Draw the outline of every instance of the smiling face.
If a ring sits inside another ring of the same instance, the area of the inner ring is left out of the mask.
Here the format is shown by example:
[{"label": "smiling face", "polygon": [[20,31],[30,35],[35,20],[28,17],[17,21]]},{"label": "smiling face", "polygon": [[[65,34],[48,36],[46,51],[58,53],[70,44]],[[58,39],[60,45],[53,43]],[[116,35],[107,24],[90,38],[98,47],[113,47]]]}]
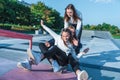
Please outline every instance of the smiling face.
[{"label": "smiling face", "polygon": [[69,40],[70,36],[71,35],[67,32],[64,32],[63,30],[61,37],[65,43],[66,42]]},{"label": "smiling face", "polygon": [[73,10],[68,8],[67,10],[66,8],[66,13],[68,17],[72,17],[73,15]]}]

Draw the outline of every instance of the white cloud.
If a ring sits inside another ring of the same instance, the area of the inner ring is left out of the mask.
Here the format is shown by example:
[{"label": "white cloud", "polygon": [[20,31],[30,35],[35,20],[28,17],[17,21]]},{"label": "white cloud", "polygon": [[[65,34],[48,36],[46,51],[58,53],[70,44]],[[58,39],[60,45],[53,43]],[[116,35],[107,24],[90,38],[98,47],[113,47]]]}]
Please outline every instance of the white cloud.
[{"label": "white cloud", "polygon": [[89,0],[96,3],[111,3],[113,1],[111,0]]}]

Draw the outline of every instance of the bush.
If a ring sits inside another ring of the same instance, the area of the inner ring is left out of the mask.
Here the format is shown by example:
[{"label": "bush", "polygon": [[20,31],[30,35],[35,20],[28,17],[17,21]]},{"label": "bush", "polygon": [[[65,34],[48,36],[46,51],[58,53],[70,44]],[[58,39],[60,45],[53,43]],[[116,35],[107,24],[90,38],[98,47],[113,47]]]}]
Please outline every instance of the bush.
[{"label": "bush", "polygon": [[0,29],[11,30],[12,26],[4,25],[0,25]]},{"label": "bush", "polygon": [[34,26],[36,27],[30,26],[21,25],[17,24],[19,25],[13,24],[9,24],[5,23],[7,24],[0,23],[0,29],[2,29],[14,31],[24,33],[34,33],[36,29],[37,30],[41,28],[40,27],[39,25]]}]

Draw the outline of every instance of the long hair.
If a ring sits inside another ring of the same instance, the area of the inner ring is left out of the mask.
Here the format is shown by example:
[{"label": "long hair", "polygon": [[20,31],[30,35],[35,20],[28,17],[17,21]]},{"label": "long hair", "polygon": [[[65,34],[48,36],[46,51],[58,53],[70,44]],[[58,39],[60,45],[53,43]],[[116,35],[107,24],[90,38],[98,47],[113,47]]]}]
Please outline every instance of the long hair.
[{"label": "long hair", "polygon": [[69,16],[68,18],[67,11],[66,13],[67,9],[72,9],[73,11],[73,18],[76,22],[79,18],[81,20],[79,17],[73,4],[68,4],[68,5],[65,9],[64,20],[66,20],[68,22],[70,18]]}]

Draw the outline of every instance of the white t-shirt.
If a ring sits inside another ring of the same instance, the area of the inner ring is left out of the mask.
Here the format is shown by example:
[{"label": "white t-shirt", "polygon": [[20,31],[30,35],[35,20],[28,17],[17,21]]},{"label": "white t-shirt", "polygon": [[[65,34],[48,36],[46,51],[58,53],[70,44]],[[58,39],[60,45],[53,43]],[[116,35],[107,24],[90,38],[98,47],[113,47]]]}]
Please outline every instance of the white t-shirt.
[{"label": "white t-shirt", "polygon": [[[50,28],[47,27],[46,25],[43,25],[43,27],[55,39],[55,44],[60,49],[65,52],[68,57],[69,53],[71,53],[73,57],[76,58],[76,54],[75,51],[71,43],[69,42],[67,43],[67,46],[64,43],[61,37],[61,35],[56,34],[54,31],[51,30]],[[67,47],[68,46],[68,47]]]}]

